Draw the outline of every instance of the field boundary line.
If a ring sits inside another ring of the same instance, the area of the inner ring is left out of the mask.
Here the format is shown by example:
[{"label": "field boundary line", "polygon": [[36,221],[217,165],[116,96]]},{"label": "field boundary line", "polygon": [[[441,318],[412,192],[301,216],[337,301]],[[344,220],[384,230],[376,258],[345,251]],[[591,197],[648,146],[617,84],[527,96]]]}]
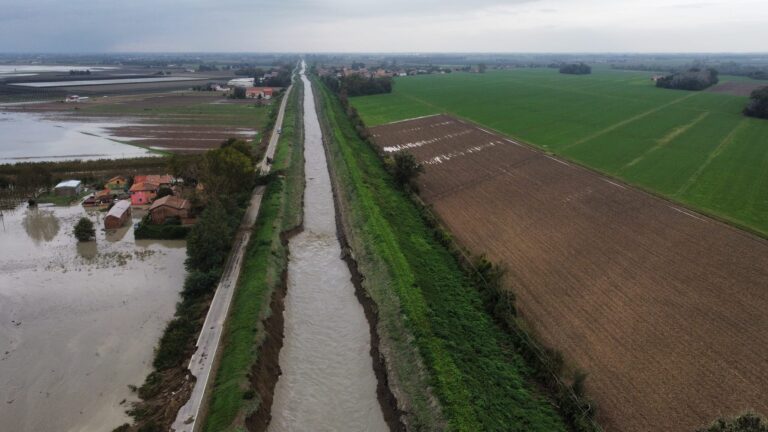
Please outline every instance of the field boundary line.
[{"label": "field boundary line", "polygon": [[650,110],[641,113],[621,121],[576,141],[562,147],[557,150],[561,152],[584,143],[620,128],[637,120],[639,120],[664,109],[698,95],[694,92],[662,105],[656,107]]},{"label": "field boundary line", "polygon": [[723,152],[725,148],[733,142],[735,135],[743,129],[748,123],[746,118],[740,121],[718,145],[709,155],[705,161],[686,181],[675,193],[674,196],[679,196],[687,192],[689,188],[694,185],[702,173],[706,170],[713,160],[719,156]]},{"label": "field boundary line", "polygon": [[617,172],[621,172],[630,167],[636,164],[649,155],[654,152],[670,143],[678,137],[689,130],[711,114],[711,111],[705,111],[691,122],[673,129],[671,132],[662,137],[657,140],[657,144],[653,146],[642,154],[620,168]]}]

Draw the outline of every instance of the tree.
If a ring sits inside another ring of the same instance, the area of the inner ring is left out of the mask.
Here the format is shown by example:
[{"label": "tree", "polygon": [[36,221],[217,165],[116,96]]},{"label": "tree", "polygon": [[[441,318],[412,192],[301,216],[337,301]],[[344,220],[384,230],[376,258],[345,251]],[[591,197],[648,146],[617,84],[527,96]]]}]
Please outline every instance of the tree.
[{"label": "tree", "polygon": [[768,86],[754,90],[751,94],[750,100],[743,112],[745,115],[758,118],[768,119]]},{"label": "tree", "polygon": [[228,254],[230,241],[234,231],[231,221],[219,200],[212,199],[201,215],[200,219],[191,230],[187,238],[187,258],[184,264],[189,271],[197,270],[201,272],[208,272],[221,268]]},{"label": "tree", "polygon": [[203,158],[201,180],[208,195],[212,197],[219,197],[223,195],[235,195],[241,192],[248,191],[252,188],[255,177],[253,160],[231,146],[208,151]]},{"label": "tree", "polygon": [[238,151],[249,158],[255,163],[254,157],[251,145],[243,139],[235,138],[229,138],[223,142],[220,146],[220,148],[232,148]]},{"label": "tree", "polygon": [[576,63],[572,64],[564,64],[559,67],[559,72],[563,74],[569,74],[580,75],[591,74],[591,67],[583,63]]},{"label": "tree", "polygon": [[95,231],[94,226],[91,220],[86,217],[81,217],[77,224],[74,227],[73,233],[76,238],[81,242],[89,241],[95,237]]},{"label": "tree", "polygon": [[688,90],[696,91],[704,89],[718,83],[719,80],[717,71],[713,69],[706,69],[692,68],[687,71],[676,73],[659,78],[656,82],[656,86],[662,88]]},{"label": "tree", "polygon": [[423,164],[419,163],[412,154],[403,152],[395,153],[393,167],[393,175],[396,182],[402,186],[411,184],[419,174],[424,172]]},{"label": "tree", "polygon": [[485,73],[487,69],[487,68],[486,64],[482,63],[481,62],[478,66],[478,72],[481,73]]},{"label": "tree", "polygon": [[156,195],[155,199],[158,199],[166,196],[173,195],[173,190],[167,187],[160,187]]},{"label": "tree", "polygon": [[730,419],[721,418],[714,422],[709,427],[697,429],[697,432],[768,432],[768,423],[761,417],[753,413],[747,412],[737,417]]}]

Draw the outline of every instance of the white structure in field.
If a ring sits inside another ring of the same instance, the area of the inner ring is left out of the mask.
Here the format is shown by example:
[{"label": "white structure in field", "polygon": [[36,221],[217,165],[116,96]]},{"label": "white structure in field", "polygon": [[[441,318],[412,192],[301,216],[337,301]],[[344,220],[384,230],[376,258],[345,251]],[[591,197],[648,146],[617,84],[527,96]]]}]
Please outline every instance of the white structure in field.
[{"label": "white structure in field", "polygon": [[227,84],[228,86],[235,87],[253,87],[254,85],[254,78],[234,78],[236,79],[229,80]]}]

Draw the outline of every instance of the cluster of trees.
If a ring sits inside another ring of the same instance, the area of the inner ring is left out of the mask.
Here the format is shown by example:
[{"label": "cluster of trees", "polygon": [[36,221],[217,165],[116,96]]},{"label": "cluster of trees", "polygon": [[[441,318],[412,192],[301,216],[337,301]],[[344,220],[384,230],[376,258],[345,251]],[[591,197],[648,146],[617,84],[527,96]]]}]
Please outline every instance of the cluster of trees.
[{"label": "cluster of trees", "polygon": [[768,86],[754,90],[751,94],[750,100],[744,110],[743,113],[748,116],[765,119],[768,119]]},{"label": "cluster of trees", "polygon": [[694,90],[696,91],[705,89],[719,82],[718,71],[711,68],[704,69],[692,68],[687,71],[672,74],[659,78],[656,82],[656,86],[662,88],[689,90]]},{"label": "cluster of trees", "polygon": [[91,73],[92,72],[88,69],[84,70],[69,70],[69,75],[90,75]]},{"label": "cluster of trees", "polygon": [[351,75],[346,77],[338,78],[329,75],[322,77],[325,84],[333,91],[341,95],[350,96],[356,96],[391,93],[394,83],[392,77],[364,77],[360,75]]},{"label": "cluster of trees", "polygon": [[571,64],[561,64],[559,68],[559,72],[563,74],[567,74],[582,75],[591,74],[591,68],[589,65],[582,63],[573,63]]}]

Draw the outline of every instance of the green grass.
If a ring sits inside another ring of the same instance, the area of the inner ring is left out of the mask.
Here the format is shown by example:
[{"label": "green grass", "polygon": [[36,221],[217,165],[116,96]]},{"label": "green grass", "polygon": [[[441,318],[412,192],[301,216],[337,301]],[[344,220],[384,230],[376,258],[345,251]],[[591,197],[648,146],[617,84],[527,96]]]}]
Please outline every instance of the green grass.
[{"label": "green grass", "polygon": [[[445,113],[463,117],[630,183],[730,221],[764,236],[768,233],[768,121],[743,117],[740,113],[748,98],[716,93],[657,89],[649,79],[650,73],[595,68],[593,74],[585,76],[564,75],[549,69],[525,69],[477,74],[459,73],[398,78],[392,94],[353,98],[352,102],[368,126],[430,114]],[[744,81],[743,77],[726,77],[720,81]]]},{"label": "green grass", "polygon": [[301,127],[298,102],[301,91],[300,84],[295,86],[286,108],[283,130],[276,151],[273,171],[282,171],[284,175],[273,177],[267,187],[245,256],[242,270],[224,334],[221,359],[212,391],[209,410],[206,418],[204,430],[216,432],[242,430],[245,417],[256,409],[259,403],[258,396],[252,399],[244,399],[244,393],[250,389],[249,374],[258,357],[258,350],[265,337],[262,321],[270,314],[269,303],[273,292],[280,282],[280,276],[287,263],[287,252],[280,240],[280,233],[300,224],[303,181]]},{"label": "green grass", "polygon": [[[365,277],[365,287],[379,308],[380,326],[394,342],[393,368],[398,374],[395,380],[406,389],[406,396],[416,402],[409,414],[414,430],[438,430],[443,416],[451,430],[473,431],[490,430],[563,431],[565,427],[555,410],[527,381],[528,369],[513,347],[510,336],[497,327],[483,308],[480,296],[450,252],[436,240],[415,204],[396,187],[373,149],[358,138],[338,101],[320,84],[314,88],[321,94],[322,122],[332,134],[329,141],[332,171],[339,187],[340,200],[344,209],[345,227],[361,271]],[[426,380],[440,402],[441,412],[437,413],[425,406],[430,397],[425,387],[418,387],[422,375],[407,347],[414,344],[425,369]],[[403,325],[405,332],[395,333]]]},{"label": "green grass", "polygon": [[89,190],[85,189],[78,195],[72,196],[64,196],[56,195],[54,191],[41,195],[36,198],[36,202],[40,204],[53,204],[57,206],[68,206],[73,204],[92,193],[93,192]]},{"label": "green grass", "polygon": [[210,100],[199,101],[193,96],[189,96],[189,104],[172,106],[161,106],[150,108],[143,108],[133,105],[116,103],[87,105],[80,109],[81,114],[94,114],[139,117],[149,117],[151,121],[166,124],[183,124],[198,125],[203,124],[236,127],[255,127],[259,130],[265,123],[270,109],[267,105],[244,104],[210,103]]}]

